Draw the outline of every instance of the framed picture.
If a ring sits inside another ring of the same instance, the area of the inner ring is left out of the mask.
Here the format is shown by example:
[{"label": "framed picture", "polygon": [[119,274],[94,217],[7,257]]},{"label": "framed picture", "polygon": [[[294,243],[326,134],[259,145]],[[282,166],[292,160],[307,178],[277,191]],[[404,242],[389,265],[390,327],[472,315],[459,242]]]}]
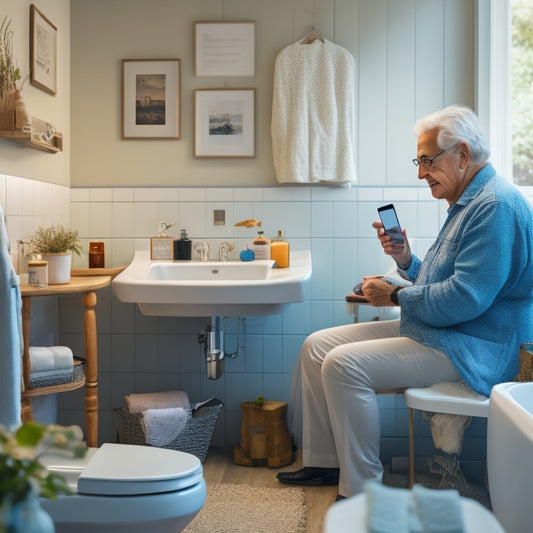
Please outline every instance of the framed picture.
[{"label": "framed picture", "polygon": [[57,28],[36,8],[34,4],[31,4],[30,9],[30,83],[35,86],[53,95],[57,94]]},{"label": "framed picture", "polygon": [[195,76],[255,76],[255,22],[251,21],[200,21],[195,23]]},{"label": "framed picture", "polygon": [[254,158],[254,107],[255,89],[195,89],[195,158],[219,158],[223,157],[240,158]]},{"label": "framed picture", "polygon": [[123,59],[122,64],[122,139],[180,139],[180,59]]}]

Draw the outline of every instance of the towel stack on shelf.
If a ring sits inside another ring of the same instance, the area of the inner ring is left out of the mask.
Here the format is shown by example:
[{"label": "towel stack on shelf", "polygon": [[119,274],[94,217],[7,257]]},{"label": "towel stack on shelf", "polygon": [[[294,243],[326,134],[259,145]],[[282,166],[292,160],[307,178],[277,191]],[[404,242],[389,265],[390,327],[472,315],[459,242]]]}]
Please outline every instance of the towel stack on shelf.
[{"label": "towel stack on shelf", "polygon": [[73,380],[74,364],[74,357],[71,349],[65,346],[52,346],[48,347],[29,347],[30,365],[30,387],[38,387],[56,385],[67,383]]}]

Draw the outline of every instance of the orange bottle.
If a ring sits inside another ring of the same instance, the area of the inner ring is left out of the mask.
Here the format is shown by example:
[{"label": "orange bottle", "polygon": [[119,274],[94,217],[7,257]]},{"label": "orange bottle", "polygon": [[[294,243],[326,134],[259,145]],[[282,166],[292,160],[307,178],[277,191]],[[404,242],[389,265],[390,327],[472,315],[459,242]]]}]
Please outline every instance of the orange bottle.
[{"label": "orange bottle", "polygon": [[278,230],[278,236],[271,240],[271,259],[275,260],[277,268],[285,268],[289,267],[289,243],[283,239],[283,230]]}]

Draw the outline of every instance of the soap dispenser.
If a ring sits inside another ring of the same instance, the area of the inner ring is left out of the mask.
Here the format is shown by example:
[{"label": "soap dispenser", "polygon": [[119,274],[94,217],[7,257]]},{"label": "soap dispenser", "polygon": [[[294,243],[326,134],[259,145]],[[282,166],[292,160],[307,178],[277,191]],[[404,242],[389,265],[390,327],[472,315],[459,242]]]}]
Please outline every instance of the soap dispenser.
[{"label": "soap dispenser", "polygon": [[271,259],[275,261],[276,266],[279,268],[285,268],[289,267],[289,244],[284,238],[283,230],[279,230],[277,236],[271,240]]},{"label": "soap dispenser", "polygon": [[255,260],[270,260],[270,246],[271,242],[269,238],[264,237],[264,232],[259,230],[256,237],[253,241],[251,247],[255,254]]},{"label": "soap dispenser", "polygon": [[174,249],[173,260],[191,260],[192,244],[191,240],[188,238],[187,233],[185,229],[181,229],[180,234],[180,240],[174,240]]}]

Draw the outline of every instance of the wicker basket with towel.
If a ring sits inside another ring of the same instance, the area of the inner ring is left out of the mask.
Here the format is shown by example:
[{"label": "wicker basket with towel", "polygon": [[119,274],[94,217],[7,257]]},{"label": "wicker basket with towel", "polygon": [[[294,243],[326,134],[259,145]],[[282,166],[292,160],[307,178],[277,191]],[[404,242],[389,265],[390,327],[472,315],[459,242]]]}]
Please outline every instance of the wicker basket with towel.
[{"label": "wicker basket with towel", "polygon": [[204,402],[191,404],[186,393],[181,391],[162,392],[141,394],[130,394],[125,397],[127,406],[117,410],[121,423],[119,431],[119,442],[125,444],[148,445],[177,450],[193,454],[204,463],[217,419],[223,404],[219,399],[212,398]]}]

